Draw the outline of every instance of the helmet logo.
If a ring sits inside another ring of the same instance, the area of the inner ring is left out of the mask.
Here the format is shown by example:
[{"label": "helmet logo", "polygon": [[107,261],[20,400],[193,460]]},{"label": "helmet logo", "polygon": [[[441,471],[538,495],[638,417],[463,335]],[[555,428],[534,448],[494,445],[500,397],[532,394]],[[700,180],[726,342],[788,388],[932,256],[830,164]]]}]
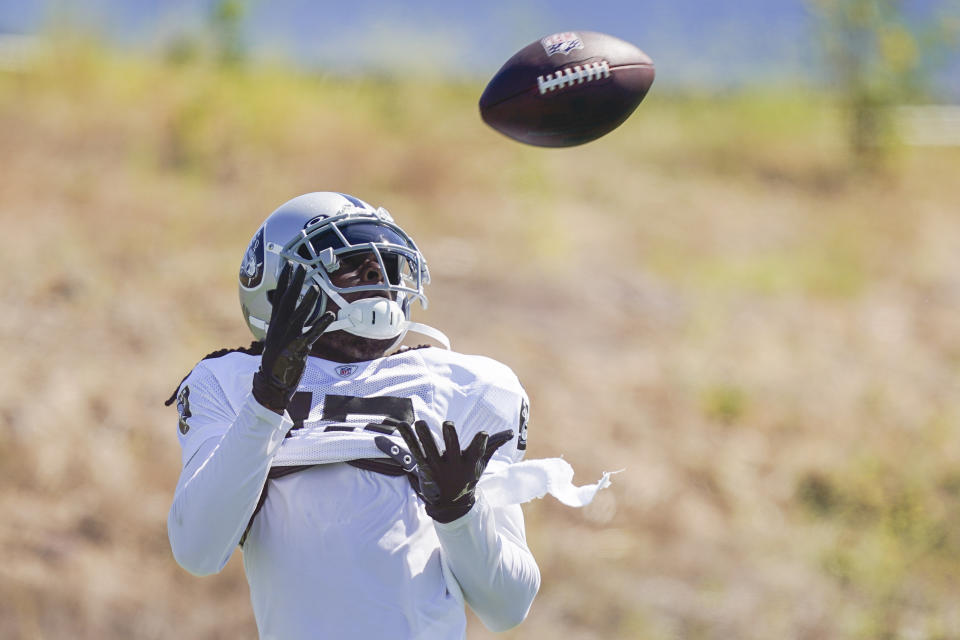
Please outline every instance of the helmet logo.
[{"label": "helmet logo", "polygon": [[244,256],[239,273],[240,284],[245,288],[250,289],[255,288],[261,284],[264,271],[264,227],[261,227],[254,236],[249,245]]},{"label": "helmet logo", "polygon": [[525,397],[521,404],[519,424],[519,431],[517,447],[518,450],[525,450],[527,446],[527,424],[529,419],[530,411],[529,405]]},{"label": "helmet logo", "polygon": [[184,386],[181,390],[177,397],[177,408],[179,416],[179,429],[182,434],[186,435],[190,428],[187,421],[188,418],[192,417],[189,404],[189,396],[190,392],[188,386]]}]

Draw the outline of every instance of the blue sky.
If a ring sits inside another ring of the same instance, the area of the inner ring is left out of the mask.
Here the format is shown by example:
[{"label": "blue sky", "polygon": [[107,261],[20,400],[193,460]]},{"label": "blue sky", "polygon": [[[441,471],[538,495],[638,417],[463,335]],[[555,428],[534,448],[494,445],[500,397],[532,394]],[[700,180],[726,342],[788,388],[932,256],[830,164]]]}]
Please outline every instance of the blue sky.
[{"label": "blue sky", "polygon": [[[591,30],[608,33],[635,43],[655,60],[659,85],[723,87],[770,80],[784,84],[811,81],[822,67],[809,0],[577,0],[489,0],[482,2],[427,0],[407,2],[332,2],[320,0],[249,0],[244,28],[250,47],[258,55],[284,58],[343,71],[372,68],[401,73],[408,69],[481,77],[489,76],[517,49],[545,35],[559,31]],[[0,31],[31,33],[41,29],[56,7],[68,7],[73,20],[123,45],[158,48],[178,32],[197,30],[214,0],[76,0],[0,0]],[[912,13],[928,17],[955,0],[907,0]],[[960,94],[960,80],[944,77],[950,93]]]}]

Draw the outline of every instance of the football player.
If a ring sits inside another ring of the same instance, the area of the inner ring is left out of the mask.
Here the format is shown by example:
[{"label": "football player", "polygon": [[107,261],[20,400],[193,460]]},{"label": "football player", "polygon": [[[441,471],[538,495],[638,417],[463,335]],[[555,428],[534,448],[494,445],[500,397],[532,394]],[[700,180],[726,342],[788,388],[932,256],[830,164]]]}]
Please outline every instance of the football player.
[{"label": "football player", "polygon": [[[483,474],[518,462],[524,455],[529,407],[525,392],[509,367],[488,358],[454,353],[442,332],[409,320],[414,301],[426,308],[427,263],[414,242],[384,210],[342,193],[320,192],[295,197],[275,210],[255,233],[240,265],[239,292],[243,317],[256,339],[252,347],[214,352],[197,364],[175,392],[183,467],[168,518],[169,539],[177,563],[195,575],[219,573],[240,544],[260,637],[288,640],[327,638],[464,638],[466,626],[465,602],[491,630],[507,630],[524,620],[540,584],[539,569],[526,543],[521,506],[490,504],[476,488]],[[442,347],[395,348],[409,330],[433,337]]]}]

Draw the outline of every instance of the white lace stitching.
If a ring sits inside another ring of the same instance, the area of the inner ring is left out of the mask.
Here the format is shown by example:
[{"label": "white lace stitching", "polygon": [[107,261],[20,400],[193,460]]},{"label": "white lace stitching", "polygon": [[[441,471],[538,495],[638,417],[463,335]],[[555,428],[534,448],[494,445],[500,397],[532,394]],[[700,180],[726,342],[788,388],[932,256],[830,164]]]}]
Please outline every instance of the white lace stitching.
[{"label": "white lace stitching", "polygon": [[579,84],[603,78],[609,78],[611,74],[609,64],[605,59],[597,62],[583,65],[577,65],[558,70],[552,74],[537,77],[538,87],[541,95],[553,90],[565,88],[575,83]]}]

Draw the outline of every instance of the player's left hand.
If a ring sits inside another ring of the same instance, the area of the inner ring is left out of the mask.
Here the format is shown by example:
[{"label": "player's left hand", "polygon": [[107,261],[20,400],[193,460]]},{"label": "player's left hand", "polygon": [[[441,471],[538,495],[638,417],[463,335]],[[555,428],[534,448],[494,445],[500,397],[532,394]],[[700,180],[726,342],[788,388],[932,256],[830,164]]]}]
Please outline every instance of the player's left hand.
[{"label": "player's left hand", "polygon": [[430,429],[423,420],[414,423],[416,435],[408,423],[400,423],[397,428],[416,462],[421,496],[425,503],[427,513],[437,522],[448,523],[465,515],[475,503],[475,488],[482,474],[495,451],[513,438],[513,430],[501,431],[490,436],[484,431],[478,432],[467,448],[462,450],[453,421],[445,421],[442,426],[445,449],[440,453]]}]

